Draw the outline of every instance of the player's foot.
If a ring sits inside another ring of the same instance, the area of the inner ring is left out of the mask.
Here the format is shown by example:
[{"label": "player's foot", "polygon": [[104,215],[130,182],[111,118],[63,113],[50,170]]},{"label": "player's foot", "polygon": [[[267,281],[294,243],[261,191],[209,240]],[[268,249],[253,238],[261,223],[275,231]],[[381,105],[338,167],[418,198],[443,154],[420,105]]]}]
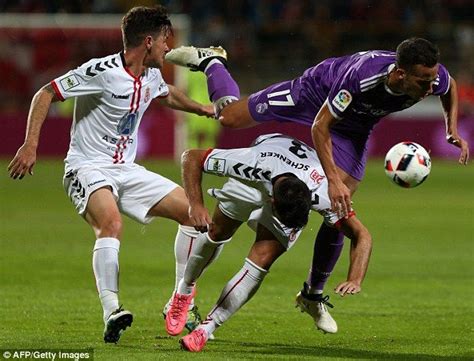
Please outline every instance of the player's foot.
[{"label": "player's foot", "polygon": [[189,306],[194,297],[195,293],[195,287],[190,295],[180,294],[176,292],[173,296],[173,298],[168,311],[165,318],[166,330],[169,335],[175,336],[181,333],[186,325],[188,313]]},{"label": "player's foot", "polygon": [[111,313],[107,319],[106,324],[104,330],[104,339],[105,343],[117,343],[119,340],[124,330],[128,327],[130,327],[133,321],[133,317],[132,313],[119,307],[118,309]]},{"label": "player's foot", "polygon": [[203,328],[198,328],[186,336],[180,339],[180,343],[183,349],[192,352],[199,352],[203,349],[207,342],[208,338],[207,332]]},{"label": "player's foot", "polygon": [[181,46],[181,47],[173,49],[166,54],[165,58],[167,61],[177,65],[187,67],[194,71],[204,71],[209,62],[213,59],[219,59],[225,66],[227,61],[227,51],[221,47],[198,48],[191,46]]},{"label": "player's foot", "polygon": [[295,304],[296,307],[300,308],[301,312],[305,312],[309,314],[313,319],[316,327],[325,333],[336,333],[338,329],[335,321],[330,314],[327,307],[333,308],[333,305],[328,302],[329,296],[325,296],[312,294],[307,294],[304,289],[297,294]]}]

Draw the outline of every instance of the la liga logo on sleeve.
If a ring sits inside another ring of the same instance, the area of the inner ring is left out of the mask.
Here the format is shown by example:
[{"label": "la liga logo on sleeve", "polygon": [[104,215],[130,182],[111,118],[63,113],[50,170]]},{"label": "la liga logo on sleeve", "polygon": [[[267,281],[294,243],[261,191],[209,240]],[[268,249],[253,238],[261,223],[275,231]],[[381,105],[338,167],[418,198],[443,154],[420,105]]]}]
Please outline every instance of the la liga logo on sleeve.
[{"label": "la liga logo on sleeve", "polygon": [[347,90],[343,89],[338,92],[338,93],[334,98],[332,101],[332,105],[337,109],[342,112],[344,112],[350,104],[352,100],[352,95]]}]

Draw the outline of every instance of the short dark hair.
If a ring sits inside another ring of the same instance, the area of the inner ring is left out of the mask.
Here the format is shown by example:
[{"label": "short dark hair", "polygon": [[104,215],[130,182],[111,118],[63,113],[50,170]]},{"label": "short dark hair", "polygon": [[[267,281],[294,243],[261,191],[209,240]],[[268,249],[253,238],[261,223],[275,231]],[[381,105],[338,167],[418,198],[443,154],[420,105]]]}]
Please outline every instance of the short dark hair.
[{"label": "short dark hair", "polygon": [[172,31],[171,21],[170,20],[166,8],[160,5],[157,5],[153,7],[138,6],[131,9],[126,13],[122,20],[121,28],[124,47],[125,49],[139,46],[145,36],[151,35],[155,37],[163,31]]},{"label": "short dark hair", "polygon": [[302,228],[307,224],[311,207],[311,193],[307,185],[293,175],[291,175],[282,179],[281,181],[274,183],[273,192],[274,207],[279,220],[286,226],[292,228]]},{"label": "short dark hair", "polygon": [[408,70],[415,65],[421,65],[432,68],[439,62],[439,57],[440,55],[438,47],[426,39],[413,37],[415,38],[406,39],[398,45],[396,52],[396,59],[397,67]]}]

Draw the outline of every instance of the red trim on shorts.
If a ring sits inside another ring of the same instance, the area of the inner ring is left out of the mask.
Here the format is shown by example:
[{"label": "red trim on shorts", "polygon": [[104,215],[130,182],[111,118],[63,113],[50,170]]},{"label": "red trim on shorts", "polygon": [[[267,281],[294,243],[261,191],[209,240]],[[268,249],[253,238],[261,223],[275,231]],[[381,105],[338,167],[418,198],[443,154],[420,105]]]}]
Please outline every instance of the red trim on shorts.
[{"label": "red trim on shorts", "polygon": [[340,229],[341,225],[341,223],[348,219],[349,218],[350,218],[356,215],[355,211],[353,210],[351,211],[350,211],[347,217],[348,218],[342,218],[337,221],[334,225],[335,228]]},{"label": "red trim on shorts", "polygon": [[65,101],[65,98],[64,98],[59,90],[59,89],[55,81],[54,80],[50,82],[51,85],[56,95],[61,101]]},{"label": "red trim on shorts", "polygon": [[208,156],[214,149],[215,148],[211,148],[207,149],[201,161],[201,168],[204,169],[204,165],[205,161]]}]

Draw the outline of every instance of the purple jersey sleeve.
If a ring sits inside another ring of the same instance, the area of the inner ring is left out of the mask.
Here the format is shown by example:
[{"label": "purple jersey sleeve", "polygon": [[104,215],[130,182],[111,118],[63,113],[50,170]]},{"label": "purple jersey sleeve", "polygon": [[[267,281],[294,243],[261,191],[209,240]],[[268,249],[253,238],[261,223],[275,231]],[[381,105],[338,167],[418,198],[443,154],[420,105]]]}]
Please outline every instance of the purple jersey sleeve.
[{"label": "purple jersey sleeve", "polygon": [[355,95],[360,92],[360,85],[359,78],[356,68],[350,67],[345,71],[340,73],[334,81],[328,94],[327,104],[331,113],[335,118],[340,119],[344,118],[344,113],[349,109]]},{"label": "purple jersey sleeve", "polygon": [[434,83],[433,88],[433,95],[440,96],[445,94],[449,91],[450,85],[450,76],[448,71],[444,65],[440,64],[439,63],[438,75]]}]

